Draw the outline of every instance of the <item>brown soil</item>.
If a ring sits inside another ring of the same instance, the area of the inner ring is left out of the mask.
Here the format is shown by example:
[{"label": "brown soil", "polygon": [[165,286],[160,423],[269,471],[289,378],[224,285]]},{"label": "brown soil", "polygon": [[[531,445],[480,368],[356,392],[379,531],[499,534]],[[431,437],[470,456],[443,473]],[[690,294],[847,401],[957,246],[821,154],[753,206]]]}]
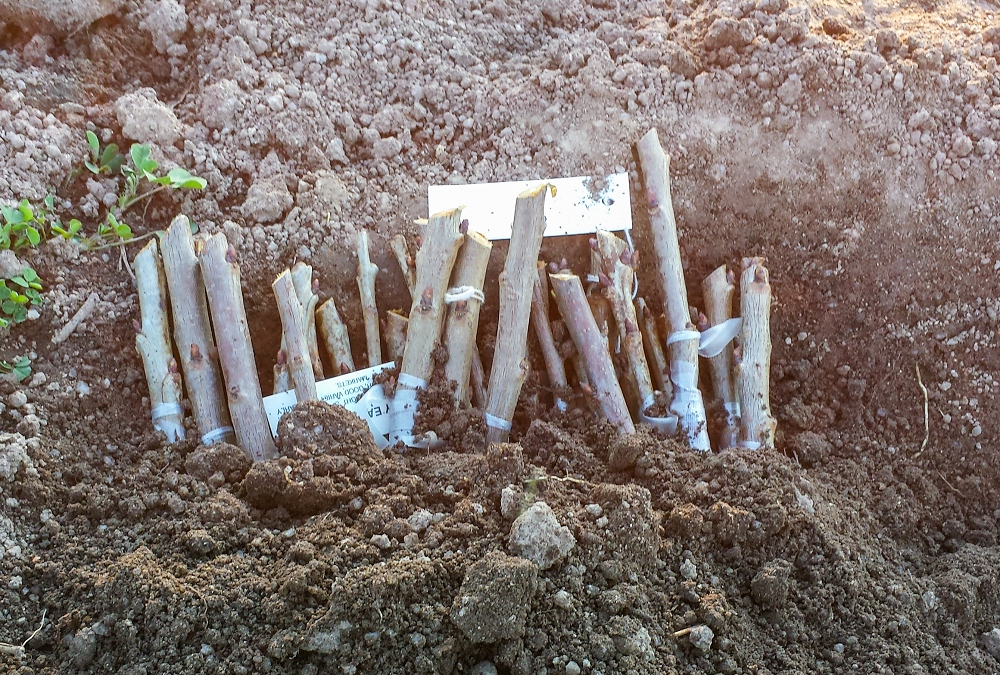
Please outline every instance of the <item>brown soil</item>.
[{"label": "brown soil", "polygon": [[[167,445],[150,427],[148,395],[134,343],[135,290],[115,251],[87,252],[56,241],[24,255],[46,282],[41,317],[12,330],[0,347],[0,359],[30,353],[34,375],[22,384],[0,378],[0,641],[18,645],[46,620],[21,657],[0,653],[0,671],[20,673],[419,673],[610,674],[992,673],[1000,671],[1000,640],[983,638],[1000,623],[1000,475],[996,453],[1000,375],[996,166],[1000,127],[1000,8],[993,2],[627,2],[596,0],[405,2],[242,2],[149,0],[56,40],[8,24],[0,32],[0,199],[38,199],[57,187],[63,216],[82,215],[90,230],[108,181],[63,182],[84,157],[84,128],[127,146],[132,125],[115,103],[139,89],[178,120],[177,134],[155,143],[164,165],[181,164],[209,180],[205,193],[160,195],[132,222],[137,234],[161,228],[183,210],[206,232],[224,231],[240,252],[250,327],[265,389],[281,334],[269,282],[294,259],[315,265],[322,297],[336,297],[361,364],[363,337],[352,241],[358,227],[371,229],[382,310],[409,306],[406,288],[386,241],[424,215],[427,184],[631,172],[640,290],[654,309],[660,306],[634,141],[655,126],[672,158],[673,193],[692,305],[702,306],[698,281],[720,264],[766,255],[774,288],[772,402],[778,421],[777,451],[702,454],[645,433],[619,440],[579,392],[558,415],[536,350],[508,444],[483,448],[485,426],[479,413],[451,413],[449,387],[433,382],[418,422],[445,443],[432,451],[378,451],[357,418],[323,405],[301,405],[281,423],[280,458],[253,466],[232,446]],[[543,501],[576,543],[550,566],[526,561],[509,539],[513,518]],[[488,368],[496,328],[496,281],[506,247],[498,244],[491,261],[479,344]],[[545,240],[542,256],[583,270],[590,250],[584,239]],[[50,339],[93,290],[102,298],[93,316],[61,345]],[[930,391],[927,419],[916,368]]]}]

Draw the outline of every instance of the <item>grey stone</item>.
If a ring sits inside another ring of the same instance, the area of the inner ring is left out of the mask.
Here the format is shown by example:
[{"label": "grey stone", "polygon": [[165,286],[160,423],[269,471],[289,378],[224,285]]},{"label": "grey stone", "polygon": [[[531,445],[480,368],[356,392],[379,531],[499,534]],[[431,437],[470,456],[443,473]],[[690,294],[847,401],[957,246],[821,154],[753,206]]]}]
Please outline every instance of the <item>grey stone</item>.
[{"label": "grey stone", "polygon": [[706,652],[711,649],[715,635],[711,628],[706,625],[699,625],[692,628],[688,636],[689,640],[694,647],[702,652]]},{"label": "grey stone", "polygon": [[992,655],[996,659],[1000,662],[1000,628],[994,627],[991,631],[981,634],[980,639],[986,651]]},{"label": "grey stone", "polygon": [[92,628],[88,627],[80,630],[73,638],[69,646],[69,657],[76,667],[80,668],[84,668],[88,666],[94,661],[97,651],[97,637]]},{"label": "grey stone", "polygon": [[532,561],[542,570],[548,569],[562,560],[576,544],[575,538],[567,527],[561,525],[549,506],[544,502],[536,502],[513,522],[509,538],[509,550],[513,554]]}]

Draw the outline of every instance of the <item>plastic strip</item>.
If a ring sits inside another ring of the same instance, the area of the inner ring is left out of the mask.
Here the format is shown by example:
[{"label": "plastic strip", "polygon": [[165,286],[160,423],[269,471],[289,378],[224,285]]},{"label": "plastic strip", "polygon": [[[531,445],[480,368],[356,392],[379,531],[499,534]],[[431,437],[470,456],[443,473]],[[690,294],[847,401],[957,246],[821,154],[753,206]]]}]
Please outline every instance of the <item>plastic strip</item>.
[{"label": "plastic strip", "polygon": [[699,355],[705,358],[711,358],[720,354],[727,345],[740,333],[742,326],[742,318],[736,317],[711,327],[700,333]]},{"label": "plastic strip", "polygon": [[471,300],[475,300],[481,303],[485,302],[485,297],[482,291],[471,286],[464,286],[450,289],[444,296],[444,303],[449,304]]},{"label": "plastic strip", "polygon": [[183,415],[183,407],[177,403],[162,403],[152,408],[151,412],[151,416],[154,421],[173,415],[179,414]]},{"label": "plastic strip", "polygon": [[674,343],[695,340],[700,340],[701,333],[695,330],[681,330],[673,333],[668,336],[666,343],[668,346]]},{"label": "plastic strip", "polygon": [[676,433],[677,425],[677,418],[674,414],[666,417],[655,417],[646,415],[645,411],[655,403],[655,395],[649,395],[642,403],[639,416],[641,422],[648,424],[658,431],[668,435],[672,435]]},{"label": "plastic strip", "polygon": [[234,428],[231,426],[224,426],[207,432],[201,436],[201,442],[203,446],[208,446],[223,440],[227,435],[234,434]]},{"label": "plastic strip", "polygon": [[739,447],[750,450],[756,450],[760,448],[761,444],[755,441],[745,441],[739,441]]},{"label": "plastic strip", "polygon": [[506,431],[510,431],[512,427],[512,423],[509,421],[485,412],[484,415],[487,426],[499,429]]},{"label": "plastic strip", "polygon": [[674,385],[674,396],[670,408],[678,416],[680,428],[685,431],[690,445],[693,449],[701,451],[710,451],[711,447],[707,432],[707,419],[702,394],[697,385],[696,369],[694,365],[684,362],[673,362],[671,369],[671,379]]}]

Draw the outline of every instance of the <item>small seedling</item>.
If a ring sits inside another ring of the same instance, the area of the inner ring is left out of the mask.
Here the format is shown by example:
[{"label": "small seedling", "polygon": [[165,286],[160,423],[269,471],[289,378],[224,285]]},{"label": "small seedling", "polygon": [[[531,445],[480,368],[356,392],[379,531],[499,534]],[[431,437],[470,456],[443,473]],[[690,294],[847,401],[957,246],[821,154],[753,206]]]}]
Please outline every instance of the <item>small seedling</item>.
[{"label": "small seedling", "polygon": [[124,155],[120,153],[117,144],[111,143],[101,151],[99,139],[93,131],[88,130],[86,134],[90,153],[90,160],[85,163],[85,168],[95,175],[107,174],[112,175],[118,174],[126,159]]},{"label": "small seedling", "polygon": [[0,373],[12,373],[19,383],[31,375],[31,360],[26,356],[21,356],[12,364],[5,360],[0,361]]},{"label": "small seedling", "polygon": [[20,323],[26,320],[29,307],[40,305],[42,285],[36,272],[31,267],[25,267],[20,274],[0,281],[0,328],[4,328],[12,324]]},{"label": "small seedling", "polygon": [[8,249],[19,250],[23,248],[37,246],[41,240],[42,235],[38,228],[35,213],[29,201],[24,199],[15,207],[4,205],[0,206],[2,212],[3,224],[0,228],[0,249]]}]

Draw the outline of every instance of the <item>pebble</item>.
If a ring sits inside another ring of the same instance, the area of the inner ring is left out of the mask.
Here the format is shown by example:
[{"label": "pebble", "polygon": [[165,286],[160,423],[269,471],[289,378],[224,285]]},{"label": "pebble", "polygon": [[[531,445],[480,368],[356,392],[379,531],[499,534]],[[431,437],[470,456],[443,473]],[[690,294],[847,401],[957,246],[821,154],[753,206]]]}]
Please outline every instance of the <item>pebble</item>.
[{"label": "pebble", "polygon": [[498,675],[498,671],[495,665],[488,661],[481,661],[474,666],[470,671],[470,675]]},{"label": "pebble", "polygon": [[689,580],[693,580],[697,578],[698,574],[697,568],[693,562],[689,560],[684,560],[680,566],[680,572],[683,578]]},{"label": "pebble", "polygon": [[509,537],[509,546],[511,553],[535,562],[541,570],[550,568],[562,560],[576,544],[576,539],[567,527],[561,525],[550,507],[544,502],[537,502],[516,519],[512,525]]},{"label": "pebble", "polygon": [[566,675],[579,675],[582,671],[580,665],[573,661],[569,661],[565,667],[565,671]]},{"label": "pebble", "polygon": [[383,534],[376,534],[371,537],[370,542],[379,548],[384,550],[390,548],[391,544],[391,540],[387,535]]},{"label": "pebble", "polygon": [[715,635],[711,628],[705,625],[698,625],[693,628],[688,635],[689,640],[694,647],[702,652],[706,652],[711,649]]},{"label": "pebble", "polygon": [[8,397],[8,404],[13,408],[17,409],[23,407],[27,402],[27,395],[22,391],[19,390],[11,393]]},{"label": "pebble", "polygon": [[564,590],[559,590],[554,597],[554,602],[560,609],[568,610],[572,607],[573,599],[572,595],[568,592]]}]

